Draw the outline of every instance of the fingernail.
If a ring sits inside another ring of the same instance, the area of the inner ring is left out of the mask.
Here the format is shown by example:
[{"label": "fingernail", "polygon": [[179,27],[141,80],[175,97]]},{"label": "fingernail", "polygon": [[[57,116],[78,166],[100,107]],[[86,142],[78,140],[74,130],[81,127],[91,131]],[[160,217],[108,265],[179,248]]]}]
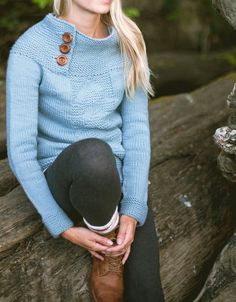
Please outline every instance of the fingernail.
[{"label": "fingernail", "polygon": [[113,245],[113,242],[112,241],[108,241],[109,246],[110,245]]},{"label": "fingernail", "polygon": [[119,245],[123,242],[122,241],[119,237],[117,240],[117,244]]}]

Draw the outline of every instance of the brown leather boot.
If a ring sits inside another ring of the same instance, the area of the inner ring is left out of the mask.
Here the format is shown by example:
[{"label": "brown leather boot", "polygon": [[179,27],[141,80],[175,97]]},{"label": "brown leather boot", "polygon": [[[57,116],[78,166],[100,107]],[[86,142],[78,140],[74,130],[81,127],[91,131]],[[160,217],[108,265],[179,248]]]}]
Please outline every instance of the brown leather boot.
[{"label": "brown leather boot", "polygon": [[[89,286],[92,298],[94,302],[123,302],[123,293],[124,289],[123,280],[123,275],[124,267],[121,261],[122,261],[123,255],[114,257],[106,255],[103,255],[104,261],[100,260],[95,257],[92,257],[92,267],[89,282]],[[111,232],[103,235],[104,236],[110,239],[116,244],[116,239],[118,231],[118,228]]]}]

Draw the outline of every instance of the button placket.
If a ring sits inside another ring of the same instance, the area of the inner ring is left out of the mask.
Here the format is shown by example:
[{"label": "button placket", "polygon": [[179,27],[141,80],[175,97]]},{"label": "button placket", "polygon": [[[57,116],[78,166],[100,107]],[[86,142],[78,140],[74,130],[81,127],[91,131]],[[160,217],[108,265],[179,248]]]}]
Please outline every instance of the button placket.
[{"label": "button placket", "polygon": [[64,43],[63,43],[59,45],[59,49],[62,54],[61,54],[56,57],[56,63],[57,61],[58,65],[63,66],[66,64],[67,64],[68,60],[67,56],[65,54],[69,53],[71,49],[71,45],[70,47],[69,42],[70,44],[73,40],[73,35],[69,32],[64,32],[62,35],[62,39]]},{"label": "button placket", "polygon": [[62,38],[65,43],[70,43],[73,39],[73,35],[69,32],[65,32],[64,34],[63,32]]},{"label": "button placket", "polygon": [[62,66],[66,64],[67,64],[68,59],[67,58],[65,55],[59,55],[56,59],[57,63]]},{"label": "button placket", "polygon": [[70,45],[66,44],[62,44],[59,46],[59,50],[64,54],[69,53],[70,49],[71,49]]}]

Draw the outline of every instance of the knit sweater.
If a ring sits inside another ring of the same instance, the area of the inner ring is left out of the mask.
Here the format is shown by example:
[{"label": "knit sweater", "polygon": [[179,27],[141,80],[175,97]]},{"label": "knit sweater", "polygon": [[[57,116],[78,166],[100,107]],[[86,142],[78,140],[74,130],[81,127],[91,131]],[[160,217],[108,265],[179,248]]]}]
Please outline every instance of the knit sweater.
[{"label": "knit sweater", "polygon": [[[20,35],[11,48],[7,62],[6,79],[6,119],[7,151],[9,166],[18,180],[27,196],[40,215],[43,223],[51,235],[55,238],[59,237],[62,232],[73,226],[73,222],[58,204],[52,195],[43,171],[50,166],[64,148],[72,143],[88,137],[95,137],[103,140],[111,146],[115,159],[120,178],[123,195],[121,202],[120,213],[135,218],[138,222],[137,227],[143,226],[146,218],[147,210],[150,159],[151,153],[148,108],[148,96],[140,86],[136,89],[134,98],[130,99],[126,96],[121,52],[119,46],[119,38],[116,30],[113,25],[108,26],[109,34],[104,38],[93,38],[79,31],[75,25],[65,20],[59,19],[51,12]],[[67,51],[62,59],[57,57],[62,56],[62,49]],[[61,49],[60,44],[66,44]],[[62,36],[66,33],[65,40]]]}]

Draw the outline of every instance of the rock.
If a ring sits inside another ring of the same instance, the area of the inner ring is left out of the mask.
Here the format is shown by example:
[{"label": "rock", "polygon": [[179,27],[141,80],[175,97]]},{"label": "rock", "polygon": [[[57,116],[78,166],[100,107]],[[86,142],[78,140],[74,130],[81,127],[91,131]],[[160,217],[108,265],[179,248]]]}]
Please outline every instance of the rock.
[{"label": "rock", "polygon": [[[229,110],[229,117],[227,121],[228,126],[223,126],[217,129],[213,137],[216,143],[222,150],[218,157],[218,164],[221,169],[223,175],[230,181],[235,182],[236,180],[236,127],[236,82],[232,91],[227,99],[227,103]],[[229,0],[213,0],[213,3],[232,26],[236,29],[236,5],[235,1]]]},{"label": "rock", "polygon": [[212,0],[213,3],[218,10],[225,19],[236,29],[236,4],[235,0]]},{"label": "rock", "polygon": [[[235,226],[235,210],[234,201],[236,197],[236,189],[233,184],[226,181],[217,167],[216,160],[218,149],[211,137],[215,128],[225,122],[227,115],[227,109],[225,98],[236,80],[236,73],[231,73],[193,92],[159,98],[150,102],[150,120],[152,144],[152,155],[150,175],[150,197],[155,217],[155,221],[160,240],[160,261],[162,282],[167,302],[191,301],[196,297],[203,285],[217,256],[234,232]],[[0,237],[1,241],[0,250],[0,301],[12,302],[17,300],[24,301],[89,301],[87,282],[91,262],[89,253],[82,248],[66,241],[62,238],[53,239],[42,224],[39,216],[9,170],[7,159],[0,160],[1,168],[4,172],[0,180],[1,195],[0,200]]]},{"label": "rock", "polygon": [[235,300],[236,295],[236,236],[236,232],[229,240],[229,241],[218,256],[209,276],[206,281],[202,290],[198,296],[193,302],[231,302]]}]

